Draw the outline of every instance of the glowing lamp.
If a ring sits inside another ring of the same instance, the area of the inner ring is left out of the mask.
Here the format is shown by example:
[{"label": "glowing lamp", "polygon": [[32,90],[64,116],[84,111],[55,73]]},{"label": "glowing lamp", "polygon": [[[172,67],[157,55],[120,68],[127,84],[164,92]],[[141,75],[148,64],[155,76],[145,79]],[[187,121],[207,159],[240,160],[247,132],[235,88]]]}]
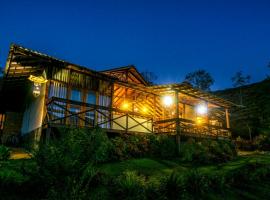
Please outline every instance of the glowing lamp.
[{"label": "glowing lamp", "polygon": [[204,121],[201,117],[197,117],[196,119],[196,123],[199,125],[203,123]]},{"label": "glowing lamp", "polygon": [[164,96],[163,99],[163,104],[166,106],[171,106],[173,104],[173,100],[172,96]]},{"label": "glowing lamp", "polygon": [[199,105],[196,107],[196,111],[199,115],[203,115],[207,114],[208,110],[207,106],[205,105]]},{"label": "glowing lamp", "polygon": [[46,80],[44,77],[40,76],[36,76],[30,75],[28,79],[33,82],[36,83],[43,84],[41,83],[45,83],[49,80]]},{"label": "glowing lamp", "polygon": [[33,92],[34,97],[38,97],[40,94],[41,88],[41,84],[39,83],[35,83],[34,81]]},{"label": "glowing lamp", "polygon": [[130,105],[126,102],[125,101],[122,105],[122,109],[127,110],[128,110],[129,106]]},{"label": "glowing lamp", "polygon": [[147,107],[143,107],[142,111],[143,113],[147,113],[148,110]]},{"label": "glowing lamp", "polygon": [[46,83],[48,80],[47,81],[44,77],[40,76],[36,76],[30,75],[28,79],[33,82],[33,95],[34,97],[38,97],[40,95],[41,91],[41,84]]}]

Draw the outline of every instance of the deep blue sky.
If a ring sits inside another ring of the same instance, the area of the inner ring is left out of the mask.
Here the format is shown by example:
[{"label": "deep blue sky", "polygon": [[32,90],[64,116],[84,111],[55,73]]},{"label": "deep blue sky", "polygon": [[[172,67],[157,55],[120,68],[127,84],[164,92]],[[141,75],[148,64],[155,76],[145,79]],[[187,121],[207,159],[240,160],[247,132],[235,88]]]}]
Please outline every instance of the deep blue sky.
[{"label": "deep blue sky", "polygon": [[194,1],[190,0],[184,1],[157,1],[124,0],[112,1],[96,0],[87,2],[82,0],[70,1],[33,1],[0,0],[0,66],[4,66],[10,43],[16,43],[71,62],[98,70],[133,64],[141,71],[146,70],[155,72],[159,76],[158,83],[165,83],[181,82],[187,73],[199,69],[207,69],[216,80],[213,89],[220,89],[232,86],[230,79],[235,72],[241,70],[245,73],[251,75],[253,82],[264,79],[269,70],[266,66],[270,60],[270,1]]}]

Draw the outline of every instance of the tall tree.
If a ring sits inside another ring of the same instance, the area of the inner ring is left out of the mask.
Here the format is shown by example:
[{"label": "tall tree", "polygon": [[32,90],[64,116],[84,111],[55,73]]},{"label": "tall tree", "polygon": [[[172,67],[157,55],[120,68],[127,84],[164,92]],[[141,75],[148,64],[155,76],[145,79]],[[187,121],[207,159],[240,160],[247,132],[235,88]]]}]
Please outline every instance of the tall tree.
[{"label": "tall tree", "polygon": [[233,83],[234,88],[235,87],[239,87],[239,97],[240,105],[243,105],[243,96],[242,87],[250,82],[251,76],[249,75],[244,76],[242,71],[238,71],[231,79]]},{"label": "tall tree", "polygon": [[148,71],[143,71],[141,74],[145,80],[149,85],[154,85],[156,80],[157,80],[158,77],[157,76],[154,72]]},{"label": "tall tree", "polygon": [[191,84],[195,87],[205,91],[210,91],[210,87],[213,85],[214,81],[213,77],[206,71],[204,70],[198,70],[187,74],[185,77],[185,81],[189,82]]},{"label": "tall tree", "polygon": [[0,77],[2,77],[4,73],[4,69],[0,67]]}]

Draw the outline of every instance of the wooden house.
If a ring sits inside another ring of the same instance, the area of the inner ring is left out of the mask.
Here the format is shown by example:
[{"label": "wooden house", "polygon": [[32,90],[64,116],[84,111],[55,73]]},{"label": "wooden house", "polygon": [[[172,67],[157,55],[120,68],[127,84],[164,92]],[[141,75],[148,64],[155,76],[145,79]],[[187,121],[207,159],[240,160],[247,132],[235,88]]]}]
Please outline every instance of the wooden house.
[{"label": "wooden house", "polygon": [[42,137],[48,138],[52,136],[52,128],[61,126],[92,127],[98,126],[109,132],[124,134],[140,133],[147,134],[151,133],[158,134],[174,134],[199,137],[230,138],[230,131],[229,110],[234,104],[216,96],[197,89],[186,83],[159,85],[149,85],[145,79],[134,66],[128,66],[102,71],[96,71],[74,64],[16,45],[11,45],[4,73],[1,92],[0,125],[2,140],[12,137],[32,135],[37,141]]}]

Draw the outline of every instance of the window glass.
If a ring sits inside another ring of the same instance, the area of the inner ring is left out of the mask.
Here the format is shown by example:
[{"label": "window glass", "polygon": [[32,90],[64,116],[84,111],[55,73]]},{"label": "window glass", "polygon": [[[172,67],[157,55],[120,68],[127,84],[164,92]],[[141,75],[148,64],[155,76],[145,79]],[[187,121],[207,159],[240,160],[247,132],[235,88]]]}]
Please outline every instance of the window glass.
[{"label": "window glass", "polygon": [[92,104],[96,104],[96,96],[95,92],[88,92],[86,98],[86,103]]},{"label": "window glass", "polygon": [[76,101],[81,101],[81,91],[73,89],[71,92],[71,96],[70,99]]}]

